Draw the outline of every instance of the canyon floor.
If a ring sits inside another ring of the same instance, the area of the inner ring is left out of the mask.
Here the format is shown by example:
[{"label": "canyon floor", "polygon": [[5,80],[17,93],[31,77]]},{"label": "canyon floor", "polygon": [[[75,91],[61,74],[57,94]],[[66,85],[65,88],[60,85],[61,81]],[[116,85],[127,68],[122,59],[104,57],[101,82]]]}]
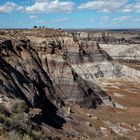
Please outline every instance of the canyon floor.
[{"label": "canyon floor", "polygon": [[140,140],[140,30],[121,30],[106,31],[72,30],[38,29],[32,29],[20,30],[0,30],[0,140],[70,140]]}]

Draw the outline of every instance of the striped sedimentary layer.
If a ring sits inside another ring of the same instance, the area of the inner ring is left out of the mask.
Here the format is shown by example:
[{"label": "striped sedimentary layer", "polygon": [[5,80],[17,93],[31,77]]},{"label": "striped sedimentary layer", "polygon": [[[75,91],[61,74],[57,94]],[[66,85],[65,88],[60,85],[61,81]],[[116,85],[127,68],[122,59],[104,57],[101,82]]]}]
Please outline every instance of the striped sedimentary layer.
[{"label": "striped sedimentary layer", "polygon": [[[79,61],[77,57],[73,58],[70,54],[68,57],[67,53],[69,54],[68,50],[67,50],[65,42],[61,44],[58,40],[54,43],[54,41],[47,42],[47,44],[43,49],[43,45],[39,48],[37,43],[29,41],[29,39],[25,40],[10,40],[4,39],[6,40],[1,40],[0,59],[1,66],[0,67],[0,93],[5,96],[9,98],[14,98],[16,97],[24,99],[30,107],[38,107],[46,110],[51,106],[56,112],[56,108],[51,104],[53,104],[57,106],[67,104],[78,104],[84,107],[91,108],[95,108],[99,105],[103,103],[103,99],[109,100],[107,101],[111,103],[111,99],[97,84],[82,78],[80,74],[76,72],[72,65],[75,63],[75,58]],[[70,48],[74,45],[78,44],[72,40],[69,40],[74,44],[68,44]],[[72,49],[77,49],[76,46]],[[43,50],[46,49],[46,51]]]},{"label": "striped sedimentary layer", "polygon": [[127,78],[135,78],[139,79],[139,71],[129,68],[120,64],[113,60],[111,56],[98,45],[95,41],[82,39],[63,33],[63,36],[46,36],[39,36],[36,34],[26,34],[26,38],[22,39],[15,37],[8,39],[1,39],[1,45],[0,58],[1,64],[0,71],[1,77],[0,92],[4,95],[10,98],[17,97],[17,96],[25,100],[31,106],[35,106],[40,107],[44,109],[50,102],[58,106],[61,104],[78,104],[84,107],[91,108],[96,108],[98,105],[103,104],[114,105],[110,97],[100,88],[99,83],[99,78],[116,78],[120,77]]}]

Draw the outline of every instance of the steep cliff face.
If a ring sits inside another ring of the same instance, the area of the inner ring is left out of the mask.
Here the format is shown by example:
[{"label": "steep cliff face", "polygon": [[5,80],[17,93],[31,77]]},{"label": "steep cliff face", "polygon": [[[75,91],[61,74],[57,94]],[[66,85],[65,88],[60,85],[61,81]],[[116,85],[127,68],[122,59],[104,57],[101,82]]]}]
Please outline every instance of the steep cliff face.
[{"label": "steep cliff face", "polygon": [[[1,85],[0,92],[4,95],[11,98],[18,97],[24,99],[30,107],[38,107],[45,108],[47,105],[47,99],[50,102],[58,102],[55,104],[61,103],[59,104],[66,103],[75,103],[79,104],[84,107],[90,107],[96,108],[99,104],[103,103],[102,97],[104,97],[111,102],[110,99],[105,92],[101,90],[101,89],[96,83],[92,83],[83,79],[80,74],[76,72],[72,65],[72,64],[85,63],[81,56],[85,55],[83,50],[79,50],[78,42],[74,42],[72,38],[62,43],[57,40],[49,42],[47,46],[43,47],[43,44],[41,47],[37,47],[37,44],[33,45],[34,42],[29,41],[31,40],[2,40],[1,45],[1,54],[0,59],[1,65],[0,70],[1,68]],[[70,51],[66,49],[71,48]],[[69,42],[67,45],[67,41]]]},{"label": "steep cliff face", "polygon": [[99,83],[99,78],[107,78],[130,77],[137,78],[140,72],[126,67],[114,61],[111,56],[109,56],[107,52],[100,48],[99,44],[93,41],[89,41],[82,39],[67,35],[64,36],[64,33],[59,36],[51,37],[50,36],[46,38],[44,37],[37,36],[37,34],[30,34],[27,32],[26,34],[27,38],[23,39],[16,38],[12,39],[1,39],[1,60],[1,93],[9,97],[13,97],[15,96],[23,98],[31,106],[41,106],[43,98],[52,102],[56,102],[61,104],[65,103],[66,104],[72,103],[79,104],[84,107],[91,108],[96,108],[100,104],[105,103],[112,104],[110,97],[100,88]]},{"label": "steep cliff face", "polygon": [[[44,50],[45,48],[46,52],[39,53],[39,55],[42,61],[44,68],[49,74],[52,79],[53,82],[57,84],[60,88],[63,94],[63,96],[62,96],[66,102],[71,102],[76,103],[76,102],[86,107],[95,107],[99,104],[103,103],[103,98],[105,97],[110,103],[110,99],[107,96],[105,92],[101,90],[101,89],[97,84],[93,77],[93,82],[90,82],[87,78],[86,80],[85,75],[86,73],[82,72],[82,69],[77,71],[76,70],[75,66],[82,65],[80,64],[85,64],[92,60],[92,53],[94,52],[96,56],[96,52],[97,50],[99,54],[99,51],[95,43],[91,44],[80,44],[72,38],[62,38],[55,40],[50,40],[50,42],[47,47],[43,48]],[[94,99],[98,99],[95,102]],[[94,58],[98,59],[101,57],[97,58],[96,57]],[[86,47],[86,49],[83,48]]]},{"label": "steep cliff face", "polygon": [[[10,97],[12,97],[16,96],[21,97],[27,101],[31,107],[34,104],[33,97],[38,96],[44,96],[49,97],[47,98],[53,99],[54,97],[55,91],[52,82],[46,72],[43,70],[40,59],[37,53],[34,49],[30,47],[30,43],[29,40],[20,40],[16,42],[12,42],[12,40],[6,40],[2,42],[1,43],[1,54],[0,58],[1,64],[1,79],[2,77],[1,84],[1,92]],[[40,95],[40,91],[38,90],[44,90],[45,95],[43,95],[43,91],[41,95]],[[43,89],[38,89],[41,87]]]},{"label": "steep cliff face", "polygon": [[[12,108],[12,103],[19,98],[25,101],[29,109],[25,112],[29,115],[34,112],[41,116],[39,119],[35,119],[44,129],[48,128],[51,132],[63,135],[69,135],[72,137],[83,137],[86,139],[89,137],[81,135],[84,132],[89,135],[94,135],[98,137],[101,132],[100,130],[95,130],[89,122],[85,120],[91,121],[91,119],[98,121],[98,118],[91,116],[86,109],[105,107],[112,107],[117,110],[118,108],[125,109],[121,105],[116,103],[111,97],[112,88],[109,93],[104,89],[111,88],[103,80],[130,80],[139,82],[140,76],[140,71],[123,65],[117,62],[120,59],[139,60],[139,46],[133,48],[132,45],[127,46],[126,43],[128,43],[126,40],[120,41],[117,46],[118,39],[113,40],[113,36],[108,38],[109,34],[105,34],[99,35],[96,39],[97,34],[93,37],[94,33],[90,34],[86,33],[78,33],[73,34],[61,31],[53,30],[40,30],[22,30],[6,31],[0,32],[0,104],[5,105],[8,109]],[[61,132],[55,130],[52,128],[62,128],[65,122],[66,125]],[[92,128],[85,129],[84,126]],[[85,112],[87,112],[86,116],[90,118],[85,117]],[[82,130],[78,130],[80,126]],[[116,89],[112,90],[116,91]]]},{"label": "steep cliff face", "polygon": [[99,31],[94,30],[96,31],[69,31],[72,37],[73,36],[77,38],[80,38],[84,40],[88,40],[88,41],[90,40],[98,42],[100,44],[110,44],[115,45],[124,44],[128,45],[129,44],[140,44],[139,37],[139,32],[132,32],[120,30],[121,31],[103,31],[105,32],[98,30]]},{"label": "steep cliff face", "polygon": [[[62,124],[60,124],[65,122],[64,119],[60,118],[56,113],[59,107],[65,103],[60,99],[58,95],[58,90],[56,93],[56,88],[48,75],[43,68],[41,61],[36,50],[32,48],[29,40],[7,40],[7,39],[1,41],[0,50],[0,82],[1,104],[5,106],[10,111],[13,107],[13,103],[19,98],[25,101],[29,109],[30,108],[38,108],[42,110],[42,116],[39,121],[48,121],[53,124],[53,125],[58,127],[62,127]],[[44,115],[45,117],[46,115],[45,120],[44,119]],[[54,121],[57,119],[59,121]]]},{"label": "steep cliff face", "polygon": [[100,47],[108,52],[113,59],[117,60],[121,59],[119,60],[126,60],[135,61],[139,61],[140,59],[140,45],[138,44],[122,45],[114,45],[116,46],[112,45],[100,44]]},{"label": "steep cliff face", "polygon": [[[88,73],[86,74],[87,79],[92,80],[92,76],[94,79],[99,78],[105,77],[112,78],[121,77],[126,78],[139,79],[140,74],[138,70],[140,69],[139,62],[140,54],[139,39],[138,41],[139,32],[118,31],[109,31],[105,32],[97,31],[92,32],[88,31],[83,31],[85,32],[79,31],[74,31],[70,34],[74,37],[75,40],[81,40],[83,41],[86,47],[87,41],[89,45],[91,41],[92,42],[96,41],[98,47],[99,53],[97,51],[93,51],[91,52],[95,52],[91,54],[92,58],[87,62],[91,63],[89,65],[83,64],[85,65],[78,65],[74,67],[79,71],[81,70],[79,69],[83,69],[84,73]],[[136,38],[138,39],[136,41],[135,37]],[[94,46],[93,44],[90,46]]]},{"label": "steep cliff face", "polygon": [[101,44],[125,44],[129,42],[130,41],[126,40],[123,36],[122,38],[120,37],[116,37],[110,33],[106,32],[96,33],[80,32],[75,32],[77,33],[73,33],[73,36],[77,38],[81,38],[85,40],[90,40],[95,41]]}]

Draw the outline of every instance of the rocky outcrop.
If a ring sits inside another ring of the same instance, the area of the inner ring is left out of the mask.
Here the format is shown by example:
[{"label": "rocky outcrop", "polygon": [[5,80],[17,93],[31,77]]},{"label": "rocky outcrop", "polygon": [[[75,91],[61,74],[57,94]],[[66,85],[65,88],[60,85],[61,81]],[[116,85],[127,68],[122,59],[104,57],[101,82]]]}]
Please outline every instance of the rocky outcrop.
[{"label": "rocky outcrop", "polygon": [[90,40],[86,40],[73,36],[67,35],[67,33],[59,34],[59,36],[50,37],[44,38],[44,36],[40,36],[40,32],[35,34],[31,34],[24,31],[23,34],[26,34],[26,38],[21,39],[21,37],[16,38],[16,34],[12,39],[1,39],[1,49],[0,54],[1,68],[1,90],[0,92],[9,97],[19,97],[25,100],[29,106],[34,107],[32,106],[44,108],[43,99],[46,104],[47,100],[58,107],[61,105],[72,103],[74,104],[78,104],[84,107],[91,108],[95,108],[99,105],[104,103],[106,104],[113,105],[110,97],[100,88],[98,79],[103,77],[114,78],[122,77],[127,76],[136,75],[136,78],[139,74],[139,71],[134,71],[115,62],[99,45],[99,44],[94,41]]},{"label": "rocky outcrop", "polygon": [[139,61],[140,59],[140,46],[139,44],[127,45],[114,45],[116,46],[112,45],[100,44],[100,47],[105,50],[106,50],[107,53],[110,54],[111,57],[116,60],[124,60],[135,61]]},{"label": "rocky outcrop", "polygon": [[128,44],[132,42],[128,40],[123,37],[117,37],[111,33],[107,32],[84,32],[78,31],[80,32],[75,32],[71,33],[73,37],[74,36],[76,38],[82,38],[80,39],[91,41],[89,40],[95,41],[101,44]]},{"label": "rocky outcrop", "polygon": [[[34,30],[5,30],[0,32],[0,103],[10,110],[11,104],[19,98],[25,101],[28,107],[26,112],[32,121],[38,126],[43,128],[43,130],[56,135],[75,138],[83,138],[87,139],[90,135],[94,135],[98,137],[100,133],[108,133],[112,134],[109,129],[115,130],[111,127],[108,128],[102,127],[98,132],[94,127],[95,121],[100,122],[99,118],[89,108],[98,108],[102,107],[113,110],[122,109],[127,109],[120,104],[114,101],[105,91],[104,80],[115,79],[125,80],[127,79],[139,82],[140,71],[120,64],[117,60],[124,58],[136,61],[139,57],[138,46],[134,47],[131,45],[126,45],[128,38],[122,41],[118,41],[118,37],[105,33],[92,33],[78,32],[74,34],[65,32],[61,30],[57,31],[57,30],[36,29]],[[112,88],[107,85],[110,91]],[[85,127],[79,130],[80,126]],[[59,131],[56,130],[62,128],[64,129]],[[102,109],[101,114],[105,112]],[[88,111],[92,112],[91,116]]]},{"label": "rocky outcrop", "polygon": [[70,35],[76,37],[74,38],[79,38],[84,40],[91,41],[89,40],[95,41],[100,44],[106,44],[119,45],[126,44],[124,45],[133,44],[140,44],[139,37],[139,32],[131,32],[115,30],[109,31],[110,30],[106,31],[94,30],[95,31],[86,30],[88,31],[84,30],[86,31],[69,31]]},{"label": "rocky outcrop", "polygon": [[[37,43],[32,42],[28,39],[24,40],[5,40],[1,41],[1,52],[0,61],[1,65],[0,69],[1,77],[0,92],[9,98],[13,98],[18,97],[24,99],[30,107],[36,107],[41,108],[46,110],[47,106],[53,104],[57,106],[66,104],[73,103],[79,104],[84,107],[92,108],[96,108],[98,105],[103,103],[102,97],[104,97],[111,102],[110,99],[105,92],[101,90],[101,89],[96,83],[92,83],[82,78],[80,74],[76,72],[72,65],[86,61],[82,59],[83,55],[86,55],[82,49],[80,50],[78,42],[74,42],[72,38],[65,41],[59,42],[58,40],[47,42],[47,46],[43,47],[43,45],[38,47]],[[52,107],[55,111],[56,109]],[[67,45],[67,41],[69,42]]]}]

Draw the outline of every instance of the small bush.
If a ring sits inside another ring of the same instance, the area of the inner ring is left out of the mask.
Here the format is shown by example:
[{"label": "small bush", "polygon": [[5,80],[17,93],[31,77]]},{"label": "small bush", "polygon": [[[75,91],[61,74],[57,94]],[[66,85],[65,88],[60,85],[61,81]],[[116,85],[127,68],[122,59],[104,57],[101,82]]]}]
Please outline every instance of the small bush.
[{"label": "small bush", "polygon": [[7,110],[4,105],[0,104],[0,113],[5,115],[7,116],[11,115],[10,114]]},{"label": "small bush", "polygon": [[37,131],[33,130],[32,132],[32,136],[33,135],[35,139],[40,139],[38,138],[42,137],[42,135],[43,135],[41,131]]},{"label": "small bush", "polygon": [[0,113],[0,123],[3,123],[6,116],[5,115]]},{"label": "small bush", "polygon": [[9,131],[7,138],[7,140],[22,140],[21,136],[16,132],[14,131],[10,132]]},{"label": "small bush", "polygon": [[33,140],[32,137],[31,137],[27,134],[26,133],[23,137],[23,140]]},{"label": "small bush", "polygon": [[119,136],[115,139],[113,140],[130,140],[130,139],[124,136]]},{"label": "small bush", "polygon": [[20,113],[25,112],[28,108],[27,103],[26,105],[25,101],[19,99],[13,104],[12,111],[12,112],[16,113]]},{"label": "small bush", "polygon": [[10,117],[6,117],[4,121],[4,123],[6,126],[8,130],[14,130],[12,129],[20,130],[21,126],[20,122],[17,121]]},{"label": "small bush", "polygon": [[0,136],[2,136],[5,132],[4,128],[1,126],[0,127]]}]

